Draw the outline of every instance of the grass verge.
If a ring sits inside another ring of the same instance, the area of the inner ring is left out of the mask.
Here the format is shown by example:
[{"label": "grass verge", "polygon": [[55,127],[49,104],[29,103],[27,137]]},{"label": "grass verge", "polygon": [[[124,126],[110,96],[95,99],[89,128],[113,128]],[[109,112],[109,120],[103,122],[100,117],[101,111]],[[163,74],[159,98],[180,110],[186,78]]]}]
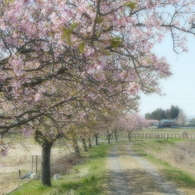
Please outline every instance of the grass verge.
[{"label": "grass verge", "polygon": [[86,158],[85,162],[83,164],[75,165],[69,173],[65,175],[61,175],[58,180],[52,180],[52,187],[43,186],[39,180],[34,180],[24,185],[17,190],[11,193],[10,195],[22,195],[26,194],[31,195],[84,195],[101,195],[105,194],[104,192],[105,186],[104,186],[107,182],[107,176],[106,165],[105,167],[107,153],[112,145],[102,144],[92,148],[87,152],[80,154]]}]

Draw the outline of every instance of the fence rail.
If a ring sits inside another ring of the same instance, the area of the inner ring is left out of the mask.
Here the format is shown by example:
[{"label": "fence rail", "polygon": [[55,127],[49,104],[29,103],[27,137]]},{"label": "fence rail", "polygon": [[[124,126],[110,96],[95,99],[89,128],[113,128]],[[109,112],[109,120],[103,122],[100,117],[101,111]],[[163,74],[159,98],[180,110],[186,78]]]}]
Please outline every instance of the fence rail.
[{"label": "fence rail", "polygon": [[166,139],[173,138],[188,139],[195,139],[195,134],[186,134],[188,133],[182,134],[159,134],[161,133],[156,134],[150,133],[131,133],[131,139]]},{"label": "fence rail", "polygon": [[[185,133],[187,132],[181,133],[170,134],[162,133],[134,133],[134,132],[130,134],[130,139],[167,139],[171,138],[186,139],[195,139],[195,134]],[[117,137],[120,140],[125,140],[129,139],[128,134],[126,133],[118,133],[117,131]],[[103,135],[98,136],[104,139],[108,139],[107,138],[106,134],[101,134]],[[116,139],[115,137],[116,135],[112,134],[113,135],[109,138],[112,140]]]}]

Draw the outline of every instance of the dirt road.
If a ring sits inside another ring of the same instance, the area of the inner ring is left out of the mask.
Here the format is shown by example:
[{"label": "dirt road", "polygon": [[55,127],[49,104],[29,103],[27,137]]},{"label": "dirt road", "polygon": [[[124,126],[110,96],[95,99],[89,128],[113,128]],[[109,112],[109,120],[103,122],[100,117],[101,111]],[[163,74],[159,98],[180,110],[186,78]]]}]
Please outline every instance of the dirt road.
[{"label": "dirt road", "polygon": [[172,195],[184,195],[184,193],[180,191],[171,183],[166,180],[155,167],[132,149],[130,144],[121,144],[113,147],[109,154],[108,160],[108,164],[110,176],[109,188],[108,193],[110,195],[163,195],[167,194]]}]

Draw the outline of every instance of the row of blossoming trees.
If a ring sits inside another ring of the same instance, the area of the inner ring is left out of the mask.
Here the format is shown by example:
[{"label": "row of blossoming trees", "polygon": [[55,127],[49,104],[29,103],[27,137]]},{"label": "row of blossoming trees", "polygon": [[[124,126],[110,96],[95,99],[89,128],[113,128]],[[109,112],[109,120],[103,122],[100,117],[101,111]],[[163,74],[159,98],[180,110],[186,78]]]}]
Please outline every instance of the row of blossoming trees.
[{"label": "row of blossoming trees", "polygon": [[[35,139],[42,147],[43,154],[42,171],[42,181],[44,185],[51,185],[49,166],[50,151],[54,141],[63,136],[71,140],[76,144],[75,140],[87,134],[96,134],[99,130],[109,126],[114,118],[137,109],[138,92],[141,91],[147,94],[160,91],[158,84],[158,79],[170,76],[169,66],[164,57],[158,58],[152,51],[155,44],[162,41],[166,33],[170,33],[173,41],[173,49],[177,52],[185,51],[185,33],[194,34],[194,0],[114,0],[54,0],[0,0],[0,7],[0,86],[0,133],[2,137],[14,129],[21,131],[25,134],[33,133]],[[5,145],[1,150],[5,153]]]}]

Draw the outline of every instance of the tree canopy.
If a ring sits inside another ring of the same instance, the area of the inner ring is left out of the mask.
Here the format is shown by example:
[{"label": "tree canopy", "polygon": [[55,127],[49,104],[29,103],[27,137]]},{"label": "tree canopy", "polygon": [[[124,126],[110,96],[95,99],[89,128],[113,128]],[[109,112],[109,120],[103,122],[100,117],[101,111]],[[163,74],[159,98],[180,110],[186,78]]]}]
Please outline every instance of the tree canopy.
[{"label": "tree canopy", "polygon": [[[188,51],[185,46],[185,33],[195,34],[194,25],[195,18],[194,13],[195,0],[136,0],[132,1],[126,0],[51,0],[0,0],[0,70],[0,92],[1,96],[0,103],[0,135],[5,135],[15,128],[21,131],[35,133],[37,140],[47,142],[72,131],[79,137],[84,133],[82,128],[91,113],[112,113],[119,109],[122,113],[135,111],[138,107],[137,99],[140,91],[147,94],[160,92],[159,79],[171,76],[169,65],[164,57],[157,57],[152,50],[157,42],[161,42],[167,33],[171,34],[174,52]],[[36,124],[40,124],[40,128],[38,130]],[[55,124],[55,131],[52,124]]]},{"label": "tree canopy", "polygon": [[[194,35],[194,18],[193,9],[194,1],[190,0],[182,1],[175,0],[163,1],[154,1],[150,0],[144,1],[104,1],[98,0],[86,1],[70,0],[72,1],[56,0],[41,1],[37,0],[3,0],[0,4],[0,13],[1,29],[0,42],[1,54],[0,59],[1,71],[0,78],[1,84],[0,88],[1,96],[1,117],[0,134],[8,132],[12,128],[23,125],[47,113],[53,113],[57,107],[62,106],[71,107],[72,102],[91,101],[99,103],[104,99],[108,102],[108,99],[115,102],[125,102],[126,106],[131,108],[134,101],[139,90],[148,93],[159,91],[158,82],[159,78],[170,76],[169,66],[164,58],[158,58],[151,50],[156,42],[161,42],[165,34],[169,31],[173,39],[173,48],[176,52],[185,51],[184,37],[183,33],[187,32]],[[165,12],[164,9],[170,9],[170,12]],[[66,113],[68,117],[71,112],[69,108],[70,113]]]},{"label": "tree canopy", "polygon": [[179,113],[181,109],[177,106],[173,106],[173,104],[170,108],[170,109],[163,110],[162,108],[159,108],[154,111],[151,113],[146,113],[145,116],[146,119],[153,119],[157,120],[168,119],[175,119],[177,118]]}]

